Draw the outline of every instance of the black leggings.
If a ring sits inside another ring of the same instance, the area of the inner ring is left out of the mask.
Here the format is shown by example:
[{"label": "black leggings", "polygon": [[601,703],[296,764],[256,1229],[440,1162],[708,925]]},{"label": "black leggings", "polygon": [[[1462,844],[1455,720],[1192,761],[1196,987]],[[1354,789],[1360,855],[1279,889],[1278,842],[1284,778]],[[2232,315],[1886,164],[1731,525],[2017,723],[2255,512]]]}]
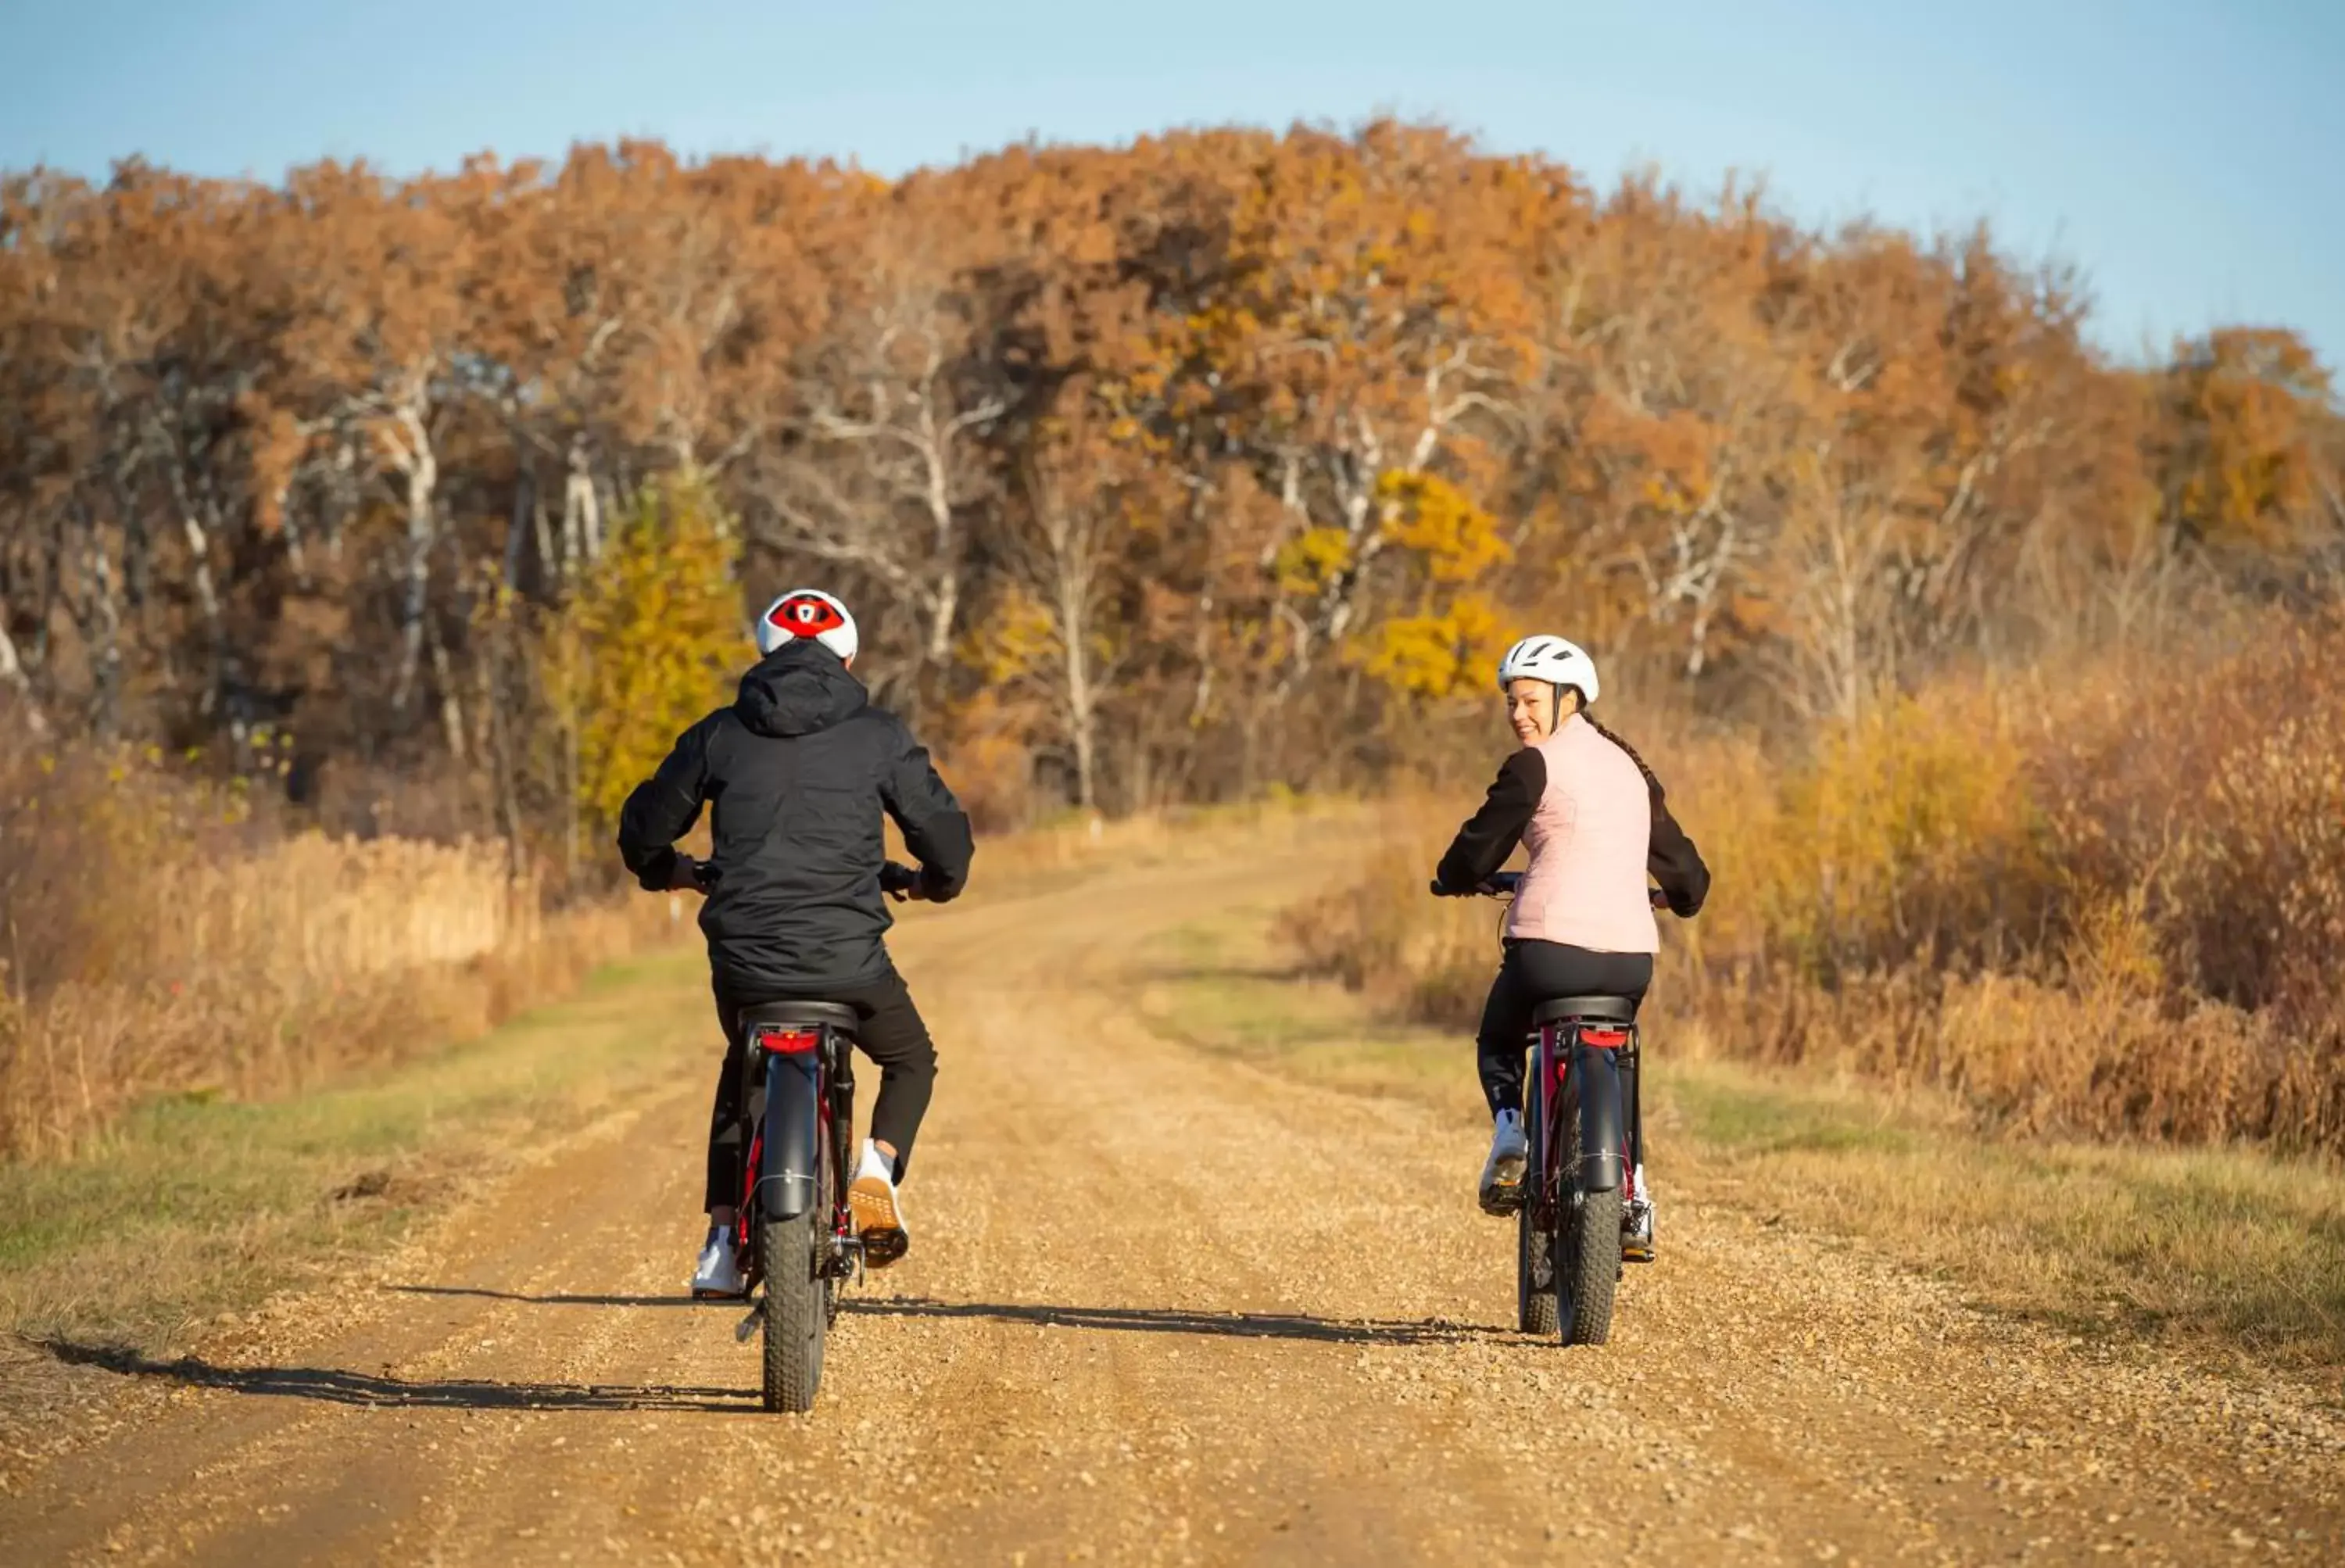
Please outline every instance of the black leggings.
[{"label": "black leggings", "polygon": [[1480,1081],[1492,1112],[1522,1109],[1525,1050],[1534,1009],[1539,1002],[1565,996],[1619,996],[1641,1003],[1653,977],[1653,958],[1651,954],[1605,952],[1534,939],[1506,942],[1501,967],[1487,996],[1477,1038]]},{"label": "black leggings", "polygon": [[739,1015],[746,1007],[785,1000],[821,1000],[852,1007],[858,1015],[858,1045],[882,1071],[869,1136],[896,1149],[895,1175],[900,1181],[932,1092],[937,1063],[933,1044],[900,976],[891,969],[876,980],[789,995],[751,994],[732,992],[720,981],[713,985],[727,1047],[712,1108],[705,1189],[705,1208],[736,1206],[744,1188],[746,1144],[741,1097],[745,1044]]}]

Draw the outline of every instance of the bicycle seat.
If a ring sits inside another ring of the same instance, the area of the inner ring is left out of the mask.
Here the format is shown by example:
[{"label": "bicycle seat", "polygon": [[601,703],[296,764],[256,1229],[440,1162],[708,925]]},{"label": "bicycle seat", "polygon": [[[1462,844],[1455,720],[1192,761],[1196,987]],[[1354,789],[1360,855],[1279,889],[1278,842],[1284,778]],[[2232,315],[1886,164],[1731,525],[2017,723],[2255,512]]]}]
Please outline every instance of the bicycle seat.
[{"label": "bicycle seat", "polygon": [[1553,999],[1538,1003],[1533,1013],[1534,1027],[1562,1021],[1634,1023],[1638,1004],[1633,999],[1613,996],[1577,996]]},{"label": "bicycle seat", "polygon": [[838,1029],[854,1037],[859,1029],[860,1018],[853,1008],[838,1003],[817,1001],[778,1001],[751,1005],[741,1010],[740,1020],[746,1034],[763,1025],[776,1027],[826,1025]]}]

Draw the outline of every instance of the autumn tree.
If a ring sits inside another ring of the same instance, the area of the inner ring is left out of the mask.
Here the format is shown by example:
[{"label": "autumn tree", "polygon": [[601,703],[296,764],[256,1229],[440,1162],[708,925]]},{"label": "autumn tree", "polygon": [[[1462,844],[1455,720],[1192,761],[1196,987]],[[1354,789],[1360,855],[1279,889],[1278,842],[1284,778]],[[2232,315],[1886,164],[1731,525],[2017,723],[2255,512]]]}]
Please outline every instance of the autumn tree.
[{"label": "autumn tree", "polygon": [[2171,528],[2182,539],[2237,555],[2281,556],[2318,536],[2345,531],[2345,491],[2340,491],[2333,437],[2339,421],[2330,375],[2295,332],[2275,329],[2232,328],[2180,343],[2158,394],[2165,412],[2152,455]]},{"label": "autumn tree", "polygon": [[130,161],[95,185],[39,169],[0,178],[0,694],[15,732],[169,740],[219,769],[273,778],[323,820],[417,830],[500,833],[515,850],[572,843],[692,703],[676,695],[735,659],[743,605],[803,575],[839,586],[858,607],[873,687],[953,745],[982,749],[1013,814],[1058,799],[1110,809],[1376,777],[1443,748],[1444,723],[1476,709],[1488,658],[1513,631],[1552,626],[1589,643],[1630,691],[1665,682],[1695,708],[1758,723],[1862,713],[1947,664],[2151,634],[2226,595],[2333,600],[2345,558],[2345,426],[2328,370],[2287,331],[2229,327],[2178,345],[2167,365],[2114,366],[2090,346],[2076,280],[2007,255],[1983,229],[1940,235],[1799,226],[1745,182],[1698,198],[1640,176],[1599,197],[1556,162],[1494,156],[1443,127],[1380,121],[1355,129],[1182,131],[1115,148],[1020,146],[892,182],[822,161],[682,158],[648,140],[576,148],[556,165],[480,159],[411,179],[329,161],[270,185],[199,179]]},{"label": "autumn tree", "polygon": [[566,785],[572,832],[609,829],[633,787],[653,772],[680,732],[720,703],[754,651],[735,577],[736,532],[703,477],[687,471],[647,484],[617,527],[609,548],[585,576],[575,597],[547,620],[540,658],[554,754],[550,760]]}]

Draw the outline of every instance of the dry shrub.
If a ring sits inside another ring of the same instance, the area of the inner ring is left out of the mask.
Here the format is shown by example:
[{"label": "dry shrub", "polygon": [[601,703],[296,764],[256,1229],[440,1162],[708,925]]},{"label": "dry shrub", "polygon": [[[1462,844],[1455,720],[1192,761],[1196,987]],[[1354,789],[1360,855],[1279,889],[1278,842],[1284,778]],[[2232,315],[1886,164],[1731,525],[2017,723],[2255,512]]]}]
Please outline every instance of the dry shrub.
[{"label": "dry shrub", "polygon": [[1495,905],[1477,901],[1434,900],[1426,893],[1426,883],[1455,822],[1445,822],[1433,802],[1418,800],[1387,809],[1378,824],[1376,848],[1364,859],[1357,880],[1289,907],[1277,921],[1276,932],[1307,972],[1335,978],[1350,989],[1365,992],[1399,1015],[1427,1022],[1466,1025],[1477,1017],[1497,958]]},{"label": "dry shrub", "polygon": [[2332,1050],[2285,1031],[2271,1013],[2248,1013],[2204,997],[2176,1005],[2122,993],[2071,989],[2003,972],[1954,976],[1916,965],[1822,986],[1792,974],[1666,975],[1655,993],[1673,1051],[1723,1054],[1878,1081],[1897,1089],[1948,1090],[1971,1105],[1985,1124],[2012,1134],[2051,1133],[2103,1139],[2142,1137],[2186,1144],[2253,1140],[2292,1150],[2345,1150],[2345,1079]]},{"label": "dry shrub", "polygon": [[[1657,1003],[1682,1046],[1956,1091],[1993,1124],[2015,1129],[2199,1142],[2240,1139],[2345,1153],[2345,629],[2283,621],[2228,657],[2124,659],[2005,679],[1955,678],[1814,738],[1802,757],[1782,762],[1746,737],[1645,746],[1717,877],[1710,908],[1690,926],[1670,925]],[[1496,954],[1485,904],[1472,921],[1422,891],[1435,860],[1468,801],[1396,805],[1383,852],[1352,886],[1289,911],[1282,930],[1304,964],[1427,1021],[1469,1026]]]},{"label": "dry shrub", "polygon": [[136,1099],[158,1093],[281,1094],[425,1046],[476,1033],[523,1008],[573,986],[588,968],[668,932],[668,911],[652,900],[543,914],[535,883],[509,880],[501,850],[398,840],[334,840],[314,833],[282,836],[245,809],[239,794],[172,778],[151,755],[86,751],[16,757],[0,767],[0,910],[10,941],[10,982],[0,1003],[0,1158],[62,1154]]},{"label": "dry shrub", "polygon": [[1033,775],[1033,748],[1028,737],[1032,718],[985,691],[952,716],[932,748],[939,768],[980,833],[1000,832],[1029,824],[1036,814],[1037,794]]},{"label": "dry shrub", "polygon": [[2177,986],[2254,1009],[2277,1006],[2293,1026],[2335,1033],[2345,1027],[2345,974],[2331,961],[2345,935],[2345,628],[2291,625],[2269,633],[2249,649],[2208,669],[2178,658],[2147,674],[2105,679],[2041,753],[2034,775],[2071,885],[2088,903],[2129,902],[2154,932],[2157,955]]}]

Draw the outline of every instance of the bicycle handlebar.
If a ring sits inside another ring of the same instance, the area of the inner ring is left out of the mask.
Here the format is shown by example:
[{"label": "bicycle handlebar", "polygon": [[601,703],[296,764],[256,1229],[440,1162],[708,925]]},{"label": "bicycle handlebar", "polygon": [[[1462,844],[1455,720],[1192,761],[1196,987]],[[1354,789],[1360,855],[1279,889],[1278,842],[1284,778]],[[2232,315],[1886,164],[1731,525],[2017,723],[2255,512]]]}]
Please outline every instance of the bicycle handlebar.
[{"label": "bicycle handlebar", "polygon": [[1518,891],[1523,873],[1501,871],[1492,874],[1475,889],[1460,891],[1444,889],[1436,880],[1429,883],[1429,890],[1436,897],[1511,896]]},{"label": "bicycle handlebar", "polygon": [[[920,885],[921,875],[918,869],[890,860],[885,860],[878,879],[882,893],[899,902],[913,895]],[[714,891],[722,873],[713,861],[682,857],[690,869],[690,880],[695,889],[705,895]]]},{"label": "bicycle handlebar", "polygon": [[[1428,883],[1429,891],[1436,897],[1503,896],[1511,897],[1518,893],[1523,878],[1522,872],[1500,871],[1492,874],[1476,888],[1461,891],[1446,890],[1436,880]],[[1660,888],[1649,888],[1649,901],[1657,911],[1670,911],[1666,894]]]}]

